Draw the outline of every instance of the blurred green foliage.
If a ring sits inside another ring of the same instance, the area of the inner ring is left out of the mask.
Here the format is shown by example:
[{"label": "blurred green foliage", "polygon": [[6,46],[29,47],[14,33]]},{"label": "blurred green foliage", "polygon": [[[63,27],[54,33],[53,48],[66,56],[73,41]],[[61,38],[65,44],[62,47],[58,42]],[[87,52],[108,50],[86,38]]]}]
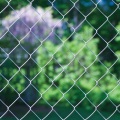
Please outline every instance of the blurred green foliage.
[{"label": "blurred green foliage", "polygon": [[[98,52],[97,49],[97,45],[98,39],[91,39],[93,30],[89,27],[85,26],[82,31],[82,32],[76,34],[73,41],[72,42],[64,41],[63,40],[64,44],[57,45],[57,46],[50,42],[45,42],[39,49],[37,61],[41,69],[40,77],[38,78],[37,87],[45,100],[52,104],[52,105],[59,101],[59,103],[68,105],[72,104],[75,105],[81,101],[81,106],[83,106],[89,109],[93,107],[91,103],[96,106],[102,104],[103,100],[104,102],[104,106],[103,104],[101,108],[102,110],[108,103],[109,105],[111,100],[115,102],[117,105],[120,101],[118,97],[117,97],[119,93],[120,88],[117,84],[117,79],[106,70],[108,69],[100,65],[99,58],[96,57]],[[105,93],[108,93],[110,100],[107,98],[107,94]],[[86,94],[88,99],[84,99],[85,95]],[[66,99],[71,103],[66,102],[65,103]]]}]

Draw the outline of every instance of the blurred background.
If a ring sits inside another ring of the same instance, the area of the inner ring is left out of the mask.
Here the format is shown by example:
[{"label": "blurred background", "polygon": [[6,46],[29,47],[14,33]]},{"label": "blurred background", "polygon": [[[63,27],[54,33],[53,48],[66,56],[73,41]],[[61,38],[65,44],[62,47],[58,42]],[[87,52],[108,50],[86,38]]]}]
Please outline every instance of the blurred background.
[{"label": "blurred background", "polygon": [[0,67],[0,116],[2,120],[12,120],[16,119],[33,120],[41,119],[56,120],[62,119],[73,120],[80,120],[84,119],[95,120],[103,120],[105,119],[116,120],[120,119],[120,76],[120,58],[119,60],[120,52],[120,36],[119,32],[120,26],[120,13],[119,0],[42,0],[26,0],[22,1],[18,0],[14,1],[0,0]]}]

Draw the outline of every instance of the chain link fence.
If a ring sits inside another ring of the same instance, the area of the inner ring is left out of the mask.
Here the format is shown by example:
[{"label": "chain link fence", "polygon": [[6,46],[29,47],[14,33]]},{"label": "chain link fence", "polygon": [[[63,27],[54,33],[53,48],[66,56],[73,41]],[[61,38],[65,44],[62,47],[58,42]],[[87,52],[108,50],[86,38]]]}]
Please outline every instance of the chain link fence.
[{"label": "chain link fence", "polygon": [[[116,26],[114,19],[119,19],[116,14],[119,9],[119,3],[112,0],[109,3],[110,9],[106,5],[106,1],[98,0],[83,1],[75,0],[62,1],[56,0],[45,0],[48,5],[46,8],[39,7],[39,1],[31,0],[24,1],[16,1],[16,5],[13,0],[3,0],[3,3],[1,0],[0,23],[0,120],[11,120],[15,119],[19,120],[47,120],[45,119],[52,120],[103,120],[120,120],[120,102],[119,59],[119,36],[119,26]],[[112,19],[112,16],[117,17]],[[42,2],[40,4],[41,7]]]}]

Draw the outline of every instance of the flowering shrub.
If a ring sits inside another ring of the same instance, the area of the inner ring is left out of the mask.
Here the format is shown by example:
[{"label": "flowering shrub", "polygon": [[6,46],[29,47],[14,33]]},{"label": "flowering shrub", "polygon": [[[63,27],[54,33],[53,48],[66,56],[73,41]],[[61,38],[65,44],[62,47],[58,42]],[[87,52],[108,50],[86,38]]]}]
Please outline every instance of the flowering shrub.
[{"label": "flowering shrub", "polygon": [[19,40],[23,39],[24,37],[24,41],[27,41],[33,44],[35,44],[37,40],[38,39],[42,40],[46,39],[46,38],[48,35],[50,40],[55,40],[55,36],[54,32],[52,32],[53,27],[54,29],[53,31],[57,28],[59,28],[61,27],[61,23],[60,20],[54,19],[52,17],[52,11],[48,9],[45,9],[45,10],[39,7],[36,9],[30,6],[28,6],[23,8],[18,11],[18,10],[10,12],[12,13],[6,17],[6,18],[2,20],[2,26],[10,31],[13,35],[14,36]]},{"label": "flowering shrub", "polygon": [[[3,36],[1,41],[2,47],[5,51],[6,53],[10,53],[11,51],[10,57],[15,60],[13,61],[18,64],[22,64],[28,59],[29,55],[29,53],[33,53],[41,44],[42,41],[45,41],[44,42],[49,39],[51,41],[55,43],[58,43],[58,39],[56,39],[56,37],[54,33],[56,29],[58,30],[61,26],[61,21],[57,19],[53,19],[52,15],[52,11],[49,8],[45,9],[39,8],[41,7],[36,8],[36,9],[31,6],[26,6],[26,7],[19,9],[21,10],[12,11],[11,14],[2,20],[2,29],[3,27],[1,34],[2,32],[1,36]],[[36,58],[35,57],[36,52],[32,57]],[[9,30],[7,33],[5,32],[8,30]]]},{"label": "flowering shrub", "polygon": [[[31,57],[35,60],[36,56],[36,51],[35,51],[41,44],[41,42],[49,40],[53,42],[54,44],[57,43],[58,43],[58,39],[56,39],[54,32],[60,28],[62,23],[61,22],[61,21],[57,19],[53,19],[52,15],[52,11],[49,8],[45,9],[39,8],[41,7],[36,8],[36,9],[31,6],[27,6],[23,8],[22,8],[19,10],[13,11],[6,17],[2,20],[0,37],[1,36],[2,37],[0,45],[2,46],[2,51],[0,51],[0,54],[4,53],[7,57],[6,53],[10,53],[9,56],[10,59],[13,60],[14,63],[10,64],[8,64],[12,62],[9,59],[5,61],[3,65],[1,66],[0,73],[6,78],[9,80],[18,70],[18,69],[16,66],[16,65],[23,68],[20,69],[20,72],[29,79],[31,79],[31,69],[36,67],[35,64],[32,59],[30,59],[30,53],[33,53]],[[11,82],[12,86],[19,92],[20,92],[24,89],[25,85],[26,87],[29,83],[30,82],[26,79],[27,82],[25,82],[25,76],[24,78],[24,79],[19,77],[18,73]],[[1,90],[5,85],[3,84],[2,88],[0,88]],[[3,78],[1,78],[0,81],[3,81]],[[19,80],[19,84],[15,84],[18,83],[18,79]],[[10,72],[11,68],[13,70]],[[13,74],[13,71],[17,71],[15,72]],[[9,67],[8,69],[8,65],[10,65]],[[30,90],[28,90],[29,92],[30,94]],[[29,95],[28,98],[30,99]],[[27,61],[28,59],[29,59],[29,61]],[[26,95],[28,93],[27,91]],[[32,94],[32,89],[31,92]]]}]

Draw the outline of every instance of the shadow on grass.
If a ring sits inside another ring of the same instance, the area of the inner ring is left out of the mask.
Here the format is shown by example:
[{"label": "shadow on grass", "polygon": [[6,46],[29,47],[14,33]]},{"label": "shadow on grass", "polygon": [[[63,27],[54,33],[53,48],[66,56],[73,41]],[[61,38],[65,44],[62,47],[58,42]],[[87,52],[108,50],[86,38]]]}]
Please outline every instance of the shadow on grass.
[{"label": "shadow on grass", "polygon": [[[39,120],[39,118],[41,119],[45,118],[45,120],[59,120],[67,118],[65,119],[68,120],[81,120],[88,118],[88,120],[106,120],[104,119],[110,117],[109,120],[120,120],[120,112],[119,114],[116,110],[115,114],[114,112],[106,112],[100,111],[100,114],[98,111],[92,110],[86,110],[83,108],[78,108],[74,110],[73,107],[57,107],[52,110],[51,108],[46,106],[42,106],[38,107],[38,106],[32,109],[31,109],[30,113],[29,110],[29,108],[27,108],[27,109],[21,106],[17,106],[11,109],[12,113],[14,113],[14,115],[13,115],[9,112],[0,120],[16,120],[15,116],[19,119],[23,118],[23,120]],[[24,117],[23,116],[27,113],[28,111],[29,113]],[[34,113],[32,112],[33,110],[34,112]]]}]

